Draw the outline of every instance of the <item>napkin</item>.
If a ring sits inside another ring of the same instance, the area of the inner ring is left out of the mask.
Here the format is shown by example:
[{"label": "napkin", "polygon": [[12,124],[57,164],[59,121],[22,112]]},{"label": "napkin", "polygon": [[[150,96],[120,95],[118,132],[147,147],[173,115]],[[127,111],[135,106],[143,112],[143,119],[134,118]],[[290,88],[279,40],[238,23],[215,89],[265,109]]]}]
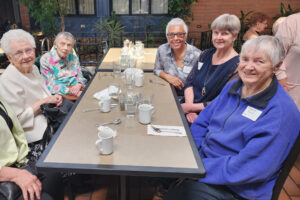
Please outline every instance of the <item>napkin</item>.
[{"label": "napkin", "polygon": [[134,75],[139,74],[143,74],[143,70],[142,69],[134,68],[128,68],[125,70],[124,71],[125,74],[129,73]]},{"label": "napkin", "polygon": [[147,134],[151,135],[162,136],[186,136],[186,132],[184,127],[182,126],[173,126],[157,125],[153,125],[154,127],[162,129],[160,133],[155,131],[154,130],[151,126],[152,125],[147,125]]},{"label": "napkin", "polygon": [[108,88],[105,89],[95,93],[95,94],[92,96],[98,100],[102,100],[100,99],[104,96],[109,96],[108,89]]},{"label": "napkin", "polygon": [[[109,96],[108,88],[105,89],[95,93],[95,94],[92,96],[98,100],[102,100],[100,99],[104,96]],[[118,89],[117,87],[113,86],[110,87],[114,87],[116,92]],[[121,93],[121,91],[118,92]]]}]

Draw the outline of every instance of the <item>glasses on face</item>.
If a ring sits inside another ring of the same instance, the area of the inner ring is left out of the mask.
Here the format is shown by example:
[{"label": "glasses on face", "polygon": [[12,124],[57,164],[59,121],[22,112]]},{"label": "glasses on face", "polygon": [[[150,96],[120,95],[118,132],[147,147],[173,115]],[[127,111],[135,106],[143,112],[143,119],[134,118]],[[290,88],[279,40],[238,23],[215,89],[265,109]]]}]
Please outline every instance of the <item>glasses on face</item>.
[{"label": "glasses on face", "polygon": [[15,58],[20,59],[22,56],[23,58],[24,53],[27,55],[33,55],[34,53],[34,49],[32,48],[28,48],[28,49],[23,50],[25,51],[18,51],[14,54],[13,55]]},{"label": "glasses on face", "polygon": [[178,38],[184,38],[186,33],[184,32],[179,32],[177,33],[169,33],[168,32],[167,37],[171,39],[175,38],[176,35]]}]

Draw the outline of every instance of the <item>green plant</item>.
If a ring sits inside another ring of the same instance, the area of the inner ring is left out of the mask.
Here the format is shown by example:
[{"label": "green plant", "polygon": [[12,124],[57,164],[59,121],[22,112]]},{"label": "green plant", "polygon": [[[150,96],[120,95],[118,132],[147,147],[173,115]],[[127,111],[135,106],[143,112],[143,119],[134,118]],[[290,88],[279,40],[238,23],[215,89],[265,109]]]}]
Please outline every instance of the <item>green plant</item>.
[{"label": "green plant", "polygon": [[124,31],[124,27],[121,23],[117,18],[115,12],[113,11],[111,15],[105,19],[100,19],[99,22],[94,25],[94,28],[101,32],[101,37],[106,37],[111,47],[115,47],[116,45],[117,44],[121,42],[121,35]]},{"label": "green plant", "polygon": [[169,15],[172,17],[179,17],[186,21],[190,19],[194,19],[191,11],[191,7],[193,3],[198,2],[198,0],[169,0],[168,3],[168,7]]},{"label": "green plant", "polygon": [[297,12],[299,11],[297,10],[293,10],[290,5],[289,3],[288,5],[288,9],[286,9],[284,4],[282,2],[280,5],[280,13],[273,17],[274,20],[278,19],[280,17],[285,17]]},{"label": "green plant", "polygon": [[65,27],[64,22],[64,16],[67,14],[68,10],[67,6],[70,2],[70,0],[21,0],[21,4],[22,2],[27,8],[30,15],[35,21],[36,24],[40,24],[42,27],[43,31],[45,35],[52,36],[58,31],[57,25],[57,20],[56,15],[60,15],[59,16],[61,20],[61,31],[64,31]]}]

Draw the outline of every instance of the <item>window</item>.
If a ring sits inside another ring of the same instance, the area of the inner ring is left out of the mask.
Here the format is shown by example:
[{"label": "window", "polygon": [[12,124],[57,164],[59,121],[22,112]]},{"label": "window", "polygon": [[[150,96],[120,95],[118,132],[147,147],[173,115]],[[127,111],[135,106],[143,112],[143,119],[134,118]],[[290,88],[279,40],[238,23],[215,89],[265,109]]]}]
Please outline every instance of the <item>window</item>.
[{"label": "window", "polygon": [[65,1],[65,6],[68,11],[67,10],[67,14],[80,15],[94,15],[95,13],[95,0],[67,0],[69,1]]},{"label": "window", "polygon": [[112,0],[112,3],[113,11],[120,15],[130,15],[149,14],[167,14],[168,12],[168,0]]}]

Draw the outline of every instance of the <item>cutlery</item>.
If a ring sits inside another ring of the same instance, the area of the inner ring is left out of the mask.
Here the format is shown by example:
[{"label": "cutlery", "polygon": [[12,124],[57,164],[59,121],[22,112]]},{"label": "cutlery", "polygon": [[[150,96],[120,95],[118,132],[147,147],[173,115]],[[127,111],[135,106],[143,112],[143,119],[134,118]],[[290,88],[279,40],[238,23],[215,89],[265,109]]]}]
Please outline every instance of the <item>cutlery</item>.
[{"label": "cutlery", "polygon": [[150,83],[154,83],[165,86],[166,85],[157,81],[153,81],[151,78],[149,81]]},{"label": "cutlery", "polygon": [[109,124],[115,124],[116,125],[121,123],[121,119],[116,119],[116,120],[108,122],[100,123],[96,124],[97,127]]},{"label": "cutlery", "polygon": [[168,132],[181,134],[180,130],[175,128],[160,128],[156,127],[151,124],[150,123],[151,128],[156,132],[159,133],[164,132]]},{"label": "cutlery", "polygon": [[100,108],[89,108],[87,109],[83,109],[82,112],[87,112],[91,111],[100,110]]}]

